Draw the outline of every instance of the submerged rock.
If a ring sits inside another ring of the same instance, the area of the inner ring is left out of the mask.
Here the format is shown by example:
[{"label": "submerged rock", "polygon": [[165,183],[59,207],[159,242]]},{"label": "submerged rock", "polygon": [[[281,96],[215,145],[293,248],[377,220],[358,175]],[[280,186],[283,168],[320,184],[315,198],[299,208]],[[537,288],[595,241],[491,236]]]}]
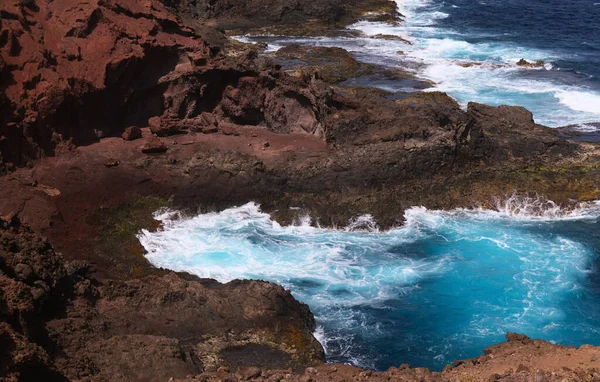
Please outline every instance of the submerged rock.
[{"label": "submerged rock", "polygon": [[383,34],[375,34],[377,35],[369,36],[369,37],[373,39],[380,39],[392,41],[396,41],[408,44],[408,45],[412,45],[412,42],[400,36],[395,35]]},{"label": "submerged rock", "polygon": [[545,63],[543,60],[539,60],[535,62],[530,62],[522,58],[517,62],[517,64],[518,66],[531,68],[539,68],[544,67]]}]

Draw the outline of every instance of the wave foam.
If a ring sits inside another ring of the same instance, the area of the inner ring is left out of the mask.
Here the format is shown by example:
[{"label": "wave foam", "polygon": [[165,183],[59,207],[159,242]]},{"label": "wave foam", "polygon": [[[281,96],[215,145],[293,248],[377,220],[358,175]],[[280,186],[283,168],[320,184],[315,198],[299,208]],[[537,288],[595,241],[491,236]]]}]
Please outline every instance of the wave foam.
[{"label": "wave foam", "polygon": [[367,48],[373,56],[384,56],[393,63],[395,50],[401,50],[405,53],[401,59],[395,58],[396,65],[412,67],[425,64],[416,74],[437,84],[428,90],[446,92],[455,98],[463,105],[473,101],[495,105],[507,104],[523,106],[531,110],[539,123],[555,127],[573,124],[597,122],[600,117],[600,92],[586,91],[549,80],[549,76],[522,76],[523,68],[514,65],[523,57],[532,62],[542,60],[546,62],[543,67],[532,68],[531,72],[547,72],[555,70],[553,62],[562,58],[549,51],[533,49],[502,42],[487,42],[471,43],[458,33],[436,27],[437,22],[448,15],[430,1],[409,1],[397,1],[400,12],[406,16],[406,22],[399,26],[393,26],[382,23],[362,22],[353,25],[349,28],[359,30],[369,36],[377,34],[386,34],[397,35],[414,42],[413,46],[407,47],[394,46],[394,49],[371,46]]},{"label": "wave foam", "polygon": [[579,91],[559,91],[556,96],[557,96],[561,103],[573,110],[597,114],[600,120],[600,94],[597,94],[589,92]]},{"label": "wave foam", "polygon": [[[193,217],[183,217],[175,211],[161,211],[155,216],[163,222],[162,229],[155,232],[141,231],[138,238],[148,252],[147,259],[156,266],[192,273],[224,282],[239,278],[267,280],[278,283],[291,290],[296,298],[309,304],[319,324],[315,335],[325,348],[330,361],[352,363],[361,367],[386,368],[394,363],[401,352],[408,362],[413,355],[422,365],[425,359],[441,366],[451,359],[462,358],[461,347],[472,346],[478,351],[506,331],[535,331],[543,327],[543,335],[554,336],[563,332],[567,319],[581,320],[576,311],[566,312],[559,300],[581,292],[580,278],[589,273],[589,261],[593,257],[588,247],[559,230],[592,217],[597,222],[600,215],[600,202],[567,210],[543,198],[514,196],[497,204],[495,210],[465,209],[437,211],[415,206],[405,211],[406,225],[392,230],[379,232],[372,216],[366,215],[353,219],[345,230],[313,227],[309,225],[310,218],[301,219],[298,225],[284,227],[275,222],[254,203]],[[394,346],[376,347],[380,341]],[[416,352],[402,353],[409,348],[420,349]],[[551,224],[528,224],[545,220]]]}]

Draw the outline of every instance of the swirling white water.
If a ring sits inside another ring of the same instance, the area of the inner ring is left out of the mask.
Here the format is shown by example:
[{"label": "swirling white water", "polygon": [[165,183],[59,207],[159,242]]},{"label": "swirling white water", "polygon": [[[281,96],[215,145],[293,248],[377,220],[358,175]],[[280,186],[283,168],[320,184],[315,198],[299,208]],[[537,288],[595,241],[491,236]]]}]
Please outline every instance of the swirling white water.
[{"label": "swirling white water", "polygon": [[[461,0],[448,1],[434,0],[396,0],[400,11],[405,17],[405,21],[397,26],[381,23],[362,21],[347,28],[362,31],[367,37],[379,34],[400,36],[414,43],[410,45],[397,41],[384,39],[335,37],[309,38],[241,38],[247,41],[263,40],[269,43],[271,51],[290,44],[299,44],[342,47],[354,54],[361,61],[395,67],[402,67],[436,84],[428,91],[445,91],[464,106],[470,101],[496,105],[502,104],[523,106],[532,111],[537,122],[550,126],[583,125],[600,121],[600,72],[597,68],[600,61],[600,49],[597,44],[600,34],[600,26],[596,21],[600,14],[600,8],[582,0],[567,3],[554,0],[547,2],[539,0],[506,0],[490,3]],[[369,84],[391,91],[412,91],[405,81],[391,81]],[[522,68],[515,64],[522,58],[532,62],[543,59],[546,63],[542,68]],[[526,22],[516,17],[511,23],[511,15],[533,13]],[[503,30],[494,23],[493,19],[501,19]],[[581,28],[587,28],[588,33],[577,33]],[[576,24],[581,15],[588,16]],[[524,4],[535,4],[528,8]]]},{"label": "swirling white water", "polygon": [[[440,369],[451,360],[479,356],[483,348],[501,341],[505,332],[514,331],[565,344],[580,345],[586,343],[600,345],[600,281],[597,265],[600,248],[600,205],[596,204],[568,214],[553,204],[526,200],[516,204],[512,198],[499,212],[478,210],[432,211],[418,206],[405,211],[405,226],[381,233],[367,217],[343,230],[316,228],[305,223],[283,228],[252,203],[217,213],[202,214],[192,218],[172,218],[177,215],[167,211],[160,215],[164,228],[156,232],[143,231],[138,237],[148,252],[147,257],[154,265],[180,271],[185,271],[224,282],[238,278],[269,280],[289,288],[295,297],[308,304],[315,315],[319,326],[317,334],[326,349],[328,360],[382,370],[403,363]],[[354,231],[353,227],[368,227],[371,231]]]}]

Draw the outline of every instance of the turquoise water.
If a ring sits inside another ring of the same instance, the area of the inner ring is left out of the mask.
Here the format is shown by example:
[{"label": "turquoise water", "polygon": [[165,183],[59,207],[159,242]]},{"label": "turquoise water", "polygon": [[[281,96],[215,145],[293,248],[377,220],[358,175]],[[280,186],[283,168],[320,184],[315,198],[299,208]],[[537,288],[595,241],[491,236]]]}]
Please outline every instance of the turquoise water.
[{"label": "turquoise water", "polygon": [[164,213],[164,231],[140,233],[140,240],[148,251],[148,259],[157,266],[186,271],[225,282],[238,278],[268,280],[284,285],[298,299],[308,304],[316,317],[319,328],[316,334],[326,350],[328,361],[347,363],[380,370],[403,363],[440,369],[453,360],[479,356],[484,347],[503,341],[504,334],[510,330],[569,345],[600,344],[600,280],[597,265],[600,247],[598,206],[565,215],[552,205],[527,206],[510,204],[501,212],[463,210],[444,212],[413,208],[406,211],[406,226],[379,233],[370,217],[361,217],[344,229],[334,230],[309,227],[307,219],[296,226],[282,227],[252,204],[186,219],[171,219]]}]

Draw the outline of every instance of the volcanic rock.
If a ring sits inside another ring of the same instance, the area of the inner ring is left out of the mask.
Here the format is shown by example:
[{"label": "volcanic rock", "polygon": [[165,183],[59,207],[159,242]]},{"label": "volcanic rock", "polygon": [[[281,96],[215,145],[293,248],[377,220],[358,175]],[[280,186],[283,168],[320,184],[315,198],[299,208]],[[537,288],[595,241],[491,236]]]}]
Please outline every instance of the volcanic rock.
[{"label": "volcanic rock", "polygon": [[391,41],[396,41],[408,44],[408,45],[412,45],[412,42],[401,37],[401,36],[385,34],[375,34],[377,35],[370,36],[370,38],[377,39],[381,39]]},{"label": "volcanic rock", "polygon": [[234,125],[227,123],[222,123],[219,125],[219,129],[223,135],[235,135],[235,136],[239,135],[239,134],[236,127]]},{"label": "volcanic rock", "polygon": [[544,67],[545,63],[543,60],[539,60],[535,62],[530,62],[522,58],[517,62],[517,65],[522,67],[537,68]]},{"label": "volcanic rock", "polygon": [[196,132],[199,128],[202,133],[206,134],[210,134],[218,132],[218,121],[215,115],[210,113],[202,112],[198,118],[196,118],[197,124],[193,127],[189,129]]},{"label": "volcanic rock", "polygon": [[205,118],[224,119],[239,125],[259,125],[278,132],[301,132],[323,136],[320,120],[330,109],[330,91],[310,77],[294,78],[284,75],[277,66],[256,58],[256,52],[246,47],[224,53],[226,47],[210,45],[227,43],[222,33],[200,25],[187,17],[185,22],[175,16],[158,0],[152,0],[143,4],[126,0],[85,4],[80,7],[71,7],[68,1],[39,2],[36,8],[22,6],[17,0],[0,3],[3,16],[0,34],[8,36],[6,44],[0,46],[2,81],[0,85],[0,167],[6,169],[24,165],[45,156],[56,155],[64,141],[75,145],[90,144],[102,137],[121,136],[127,126],[149,126],[157,136],[167,136],[197,127],[214,124]]},{"label": "volcanic rock", "polygon": [[110,159],[106,161],[105,160],[104,165],[106,167],[115,167],[120,165],[120,161],[116,159]]},{"label": "volcanic rock", "polygon": [[373,65],[365,64],[358,61],[348,52],[344,49],[333,47],[325,47],[294,45],[290,45],[280,49],[273,55],[285,70],[297,76],[308,70],[316,71],[320,79],[330,83],[337,83],[352,78],[370,74],[374,69]]},{"label": "volcanic rock", "polygon": [[212,1],[208,0],[170,0],[165,3],[196,18],[207,19],[217,23],[219,27],[226,29],[236,29],[240,31],[251,29],[272,33],[294,35],[314,35],[331,33],[332,29],[340,29],[363,18],[381,22],[394,22],[398,20],[400,15],[395,2],[384,0],[325,0],[318,2],[299,2],[291,0],[255,0],[242,2],[233,0]]},{"label": "volcanic rock", "polygon": [[87,2],[73,8],[71,1],[40,1],[31,6],[13,0],[0,3],[1,20],[0,35],[7,36],[8,43],[0,46],[2,61],[0,136],[6,136],[9,140],[0,143],[3,161],[21,165],[42,155],[53,155],[57,142],[52,139],[55,132],[64,140],[72,139],[76,145],[97,140],[99,136],[121,135],[126,126],[145,124],[151,116],[161,115],[164,107],[163,90],[169,82],[160,82],[164,75],[175,70],[189,55],[210,57],[210,49],[158,1],[142,3],[123,0],[107,2]]},{"label": "volcanic rock", "polygon": [[179,134],[181,130],[185,125],[177,115],[177,114],[167,109],[164,114],[160,118],[154,117],[149,121],[150,131],[157,136],[162,137]]},{"label": "volcanic rock", "polygon": [[201,132],[205,134],[210,134],[217,133],[219,130],[217,126],[213,125],[206,125],[208,126],[202,127]]},{"label": "volcanic rock", "polygon": [[162,153],[166,152],[168,148],[167,147],[164,142],[163,142],[158,138],[154,136],[150,136],[146,141],[146,142],[142,148],[141,151],[146,154]]},{"label": "volcanic rock", "polygon": [[142,138],[142,130],[137,126],[131,126],[127,128],[126,128],[122,135],[122,138],[127,141],[131,141]]},{"label": "volcanic rock", "polygon": [[[383,228],[400,225],[405,208],[415,205],[437,208],[465,207],[516,190],[542,193],[568,203],[598,198],[597,146],[567,141],[552,130],[536,124],[527,110],[509,106],[491,107],[471,102],[466,112],[445,93],[392,94],[380,90],[326,85],[317,71],[297,70],[293,76],[258,54],[256,48],[226,40],[223,33],[199,22],[197,18],[216,17],[213,25],[247,28],[275,27],[316,32],[356,18],[374,8],[379,16],[394,15],[395,3],[385,0],[327,0],[323,2],[150,0],[143,3],[127,0],[73,3],[65,0],[26,2],[11,0],[0,3],[0,172],[16,170],[13,175],[0,177],[0,215],[12,218],[0,223],[0,350],[0,371],[14,380],[165,380],[199,374],[206,379],[234,379],[239,368],[244,378],[328,379],[351,380],[362,377],[377,380],[467,380],[473,375],[496,378],[490,369],[504,373],[517,360],[530,370],[552,370],[559,365],[571,368],[588,367],[599,356],[596,348],[579,348],[576,366],[568,356],[573,350],[538,341],[513,340],[485,350],[489,358],[478,358],[440,376],[425,369],[391,368],[386,374],[365,372],[347,365],[322,365],[323,350],[311,333],[316,326],[309,310],[281,287],[259,281],[236,281],[226,284],[152,268],[146,260],[135,234],[156,222],[129,226],[141,205],[153,207],[148,215],[160,207],[220,209],[255,199],[280,222],[288,223],[297,218],[296,206],[333,225],[343,226],[356,214],[371,213]],[[147,157],[118,138],[128,126],[148,126],[163,139],[152,136],[144,143],[143,153],[164,152],[170,146],[169,156]],[[93,260],[99,275],[95,276],[89,263],[67,263],[45,241],[18,222],[27,221],[50,238],[67,258]],[[579,380],[596,378],[593,366],[578,372],[556,369],[557,376]],[[497,375],[510,381],[533,377],[526,368]],[[223,134],[196,134],[191,141],[175,145],[180,132],[214,132],[217,127]],[[327,48],[304,52],[337,55],[342,62],[348,58],[347,52]],[[292,372],[313,365],[317,372],[298,376]],[[119,167],[105,168],[106,158],[121,158]],[[115,211],[116,220],[104,219],[106,211]],[[242,132],[238,140],[223,135]],[[174,204],[148,203],[154,198]],[[261,142],[269,142],[269,150],[261,150]],[[291,58],[302,48],[289,49]]]},{"label": "volcanic rock", "polygon": [[[243,281],[221,284],[187,275],[164,272],[160,275],[129,281],[99,281],[90,276],[90,265],[85,263],[67,263],[54,251],[49,243],[15,220],[11,222],[0,219],[0,301],[4,307],[0,312],[0,344],[2,348],[0,370],[10,380],[72,380],[86,378],[101,381],[164,381],[172,377],[180,378],[205,370],[216,370],[218,365],[225,363],[223,354],[234,348],[242,357],[251,346],[263,346],[277,357],[288,360],[284,367],[304,367],[321,363],[323,356],[322,348],[310,333],[315,327],[314,318],[306,306],[298,302],[283,288],[265,282]],[[271,367],[270,359],[253,359],[256,364]]]}]

